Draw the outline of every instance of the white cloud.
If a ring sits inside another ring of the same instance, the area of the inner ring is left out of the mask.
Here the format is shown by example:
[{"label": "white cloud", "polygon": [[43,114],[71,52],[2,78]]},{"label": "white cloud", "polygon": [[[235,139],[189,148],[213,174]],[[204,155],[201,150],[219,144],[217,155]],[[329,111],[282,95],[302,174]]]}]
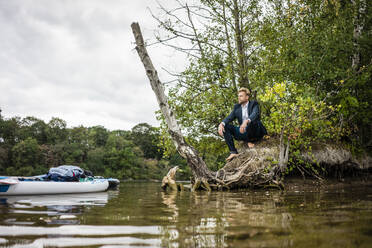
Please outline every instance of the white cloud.
[{"label": "white cloud", "polygon": [[[141,122],[147,122],[152,125],[158,125],[154,113],[158,106],[142,65],[134,49],[133,36],[130,27],[131,21],[139,21],[146,40],[153,37],[153,31],[157,25],[146,8],[150,7],[156,13],[156,1],[146,0],[142,1],[110,0],[41,0],[37,1],[17,0],[8,1],[0,0],[0,29],[3,33],[0,37],[0,107],[5,117],[20,116],[33,116],[48,121],[54,116],[66,120],[69,126],[85,125],[84,126],[102,125],[110,129],[129,129]],[[158,46],[149,47],[149,52],[163,82],[170,79],[165,72],[161,71],[161,67],[182,69],[185,63],[184,57],[175,55],[171,50]]]}]

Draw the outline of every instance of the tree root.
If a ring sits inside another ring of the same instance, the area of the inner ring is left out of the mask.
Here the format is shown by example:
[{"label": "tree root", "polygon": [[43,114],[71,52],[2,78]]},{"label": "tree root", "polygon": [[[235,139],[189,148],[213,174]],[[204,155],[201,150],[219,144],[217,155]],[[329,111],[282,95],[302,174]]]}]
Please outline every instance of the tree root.
[{"label": "tree root", "polygon": [[164,191],[168,189],[166,188],[169,188],[174,191],[180,191],[184,190],[184,188],[182,184],[177,184],[175,179],[176,173],[178,169],[178,166],[176,166],[169,170],[169,171],[165,177],[163,177],[161,186]]},{"label": "tree root", "polygon": [[235,158],[211,176],[198,177],[194,176],[190,190],[193,191],[201,190],[210,191],[216,190],[221,191],[242,188],[270,188],[283,190],[284,186],[282,182],[282,174],[278,165],[272,161],[277,157],[278,152],[277,145],[273,148],[267,147],[255,148],[247,150],[239,154],[239,156]]},{"label": "tree root", "polygon": [[210,191],[208,192],[212,191],[212,189],[206,178],[200,178],[196,179],[194,184],[193,184],[191,189],[192,191],[203,190]]}]

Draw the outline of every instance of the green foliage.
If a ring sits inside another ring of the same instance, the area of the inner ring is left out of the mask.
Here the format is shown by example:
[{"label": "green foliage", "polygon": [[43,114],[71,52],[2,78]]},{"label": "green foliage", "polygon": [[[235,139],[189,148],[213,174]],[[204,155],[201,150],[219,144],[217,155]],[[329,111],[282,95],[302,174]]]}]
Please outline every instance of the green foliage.
[{"label": "green foliage", "polygon": [[156,146],[158,145],[160,141],[159,136],[160,136],[159,129],[150,126],[149,124],[145,123],[140,123],[132,128],[131,132],[132,138],[133,141],[136,146],[140,147],[144,154],[145,159],[146,158],[152,158],[161,159],[163,154],[162,155],[162,151],[161,147]]},{"label": "green foliage", "polygon": [[[372,26],[372,6],[369,1],[331,1],[313,0],[291,1],[271,0],[260,31],[257,40],[264,45],[264,49],[259,51],[260,65],[252,75],[254,80],[258,82],[261,90],[275,82],[287,81],[296,83],[297,87],[311,88],[319,99],[324,99],[326,105],[340,106],[339,119],[340,129],[346,128],[353,132],[345,136],[345,140],[351,140],[360,146],[366,145],[371,138],[371,118],[372,114],[371,101],[372,40],[370,31]],[[363,28],[359,37],[355,38],[355,22],[363,22]],[[352,58],[359,54],[361,60],[354,67]],[[363,2],[366,3],[365,11],[360,13],[360,7]]]},{"label": "green foliage", "polygon": [[89,142],[89,147],[100,147],[105,146],[109,135],[109,131],[102,126],[94,126],[96,127],[91,127],[88,132],[89,138],[90,144]]},{"label": "green foliage", "polygon": [[48,143],[53,144],[61,142],[65,140],[68,134],[66,128],[67,125],[65,121],[59,118],[53,117],[49,122],[47,126],[47,131]]},{"label": "green foliage", "polygon": [[47,125],[41,120],[34,117],[27,117],[22,119],[21,124],[21,128],[19,134],[20,138],[23,140],[27,138],[27,137],[31,137],[35,138],[37,142],[41,144],[46,143],[46,139],[47,133],[46,135],[47,129]]},{"label": "green foliage", "polygon": [[88,151],[87,158],[87,162],[88,168],[89,170],[99,174],[103,174],[105,169],[102,165],[104,164],[105,158],[106,153],[104,148],[103,147],[99,147],[92,150]]},{"label": "green foliage", "polygon": [[100,175],[122,179],[161,179],[171,167],[178,165],[184,169],[179,178],[186,178],[190,175],[190,171],[185,169],[186,165],[185,161],[175,154],[171,155],[171,161],[161,159],[162,152],[158,145],[160,138],[158,129],[145,123],[138,124],[132,131],[118,130],[110,131],[101,126],[96,126],[87,128],[83,126],[68,128],[64,120],[57,118],[52,118],[47,124],[43,121],[34,117],[27,117],[23,119],[16,117],[5,119],[0,114],[0,174],[27,176],[46,174],[50,168],[64,164],[72,164],[90,170],[96,175]]},{"label": "green foliage", "polygon": [[[14,166],[16,169],[20,169],[24,167],[29,167],[34,168],[38,162],[40,158],[40,148],[38,144],[36,139],[29,137],[17,144],[12,148],[13,162]],[[25,171],[29,171],[32,169],[28,169]]]},{"label": "green foliage", "polygon": [[308,141],[319,141],[327,139],[331,139],[336,140],[347,132],[346,128],[341,129],[337,122],[338,113],[342,106],[327,105],[324,100],[319,99],[315,94],[311,87],[299,87],[294,83],[290,83],[285,81],[280,83],[276,83],[271,87],[267,87],[263,95],[258,95],[264,105],[268,106],[269,111],[263,118],[269,133],[278,134],[282,134],[292,140],[301,139],[306,139]]},{"label": "green foliage", "polygon": [[289,167],[287,167],[287,172],[291,172],[293,168],[305,165],[312,173],[319,174],[318,169],[311,165],[318,163],[315,160],[310,163],[302,160],[301,151],[307,151],[311,155],[311,144],[315,142],[327,141],[331,140],[335,142],[339,141],[342,136],[347,134],[348,130],[338,125],[339,115],[341,105],[335,106],[326,104],[324,100],[320,99],[315,93],[311,87],[299,87],[295,84],[284,81],[280,83],[276,83],[271,87],[267,86],[265,92],[259,97],[264,105],[268,106],[269,111],[263,118],[269,133],[273,134],[277,134],[282,142],[283,148],[287,142],[291,151],[289,159]]},{"label": "green foliage", "polygon": [[[157,37],[161,42],[187,54],[188,62],[186,69],[178,74],[176,84],[168,84],[169,102],[188,141],[200,151],[207,151],[212,154],[206,155],[202,152],[210,168],[216,168],[223,163],[223,156],[227,151],[217,134],[217,126],[230,111],[234,103],[238,87],[245,86],[251,89],[254,98],[261,101],[261,116],[271,135],[284,135],[290,139],[294,158],[298,149],[309,148],[310,142],[328,139],[348,142],[353,150],[366,149],[371,140],[372,94],[371,80],[372,64],[372,5],[369,1],[277,0],[259,1],[231,1],[202,1],[190,8],[178,0],[179,7],[173,10],[167,10],[157,19],[159,26],[167,34],[163,37]],[[165,149],[165,155],[175,152],[163,120],[161,125],[162,145]],[[362,27],[359,37],[354,35],[357,24]],[[187,17],[181,21],[177,19],[183,10]],[[181,39],[185,43],[175,43]]]}]

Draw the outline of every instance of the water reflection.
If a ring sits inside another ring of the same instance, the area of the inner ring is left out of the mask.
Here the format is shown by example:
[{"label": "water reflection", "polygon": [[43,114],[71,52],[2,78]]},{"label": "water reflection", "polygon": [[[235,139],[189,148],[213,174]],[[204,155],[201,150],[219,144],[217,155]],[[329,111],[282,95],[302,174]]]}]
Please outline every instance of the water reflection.
[{"label": "water reflection", "polygon": [[[371,233],[372,229],[368,224],[372,219],[372,203],[370,197],[367,201],[362,199],[368,197],[369,187],[357,190],[350,188],[342,191],[332,191],[320,190],[313,192],[247,191],[225,192],[202,192],[177,194],[173,193],[162,193],[162,202],[172,214],[170,219],[174,225],[162,226],[163,237],[162,244],[168,247],[291,247],[309,247],[318,242],[320,246],[329,247],[330,242],[342,247],[350,247],[355,243],[368,244],[371,240],[365,233]],[[330,240],[330,227],[336,230],[332,232],[335,238]],[[364,214],[365,220],[360,218],[360,214]],[[354,218],[358,219],[356,224]]]},{"label": "water reflection", "polygon": [[161,192],[162,201],[169,209],[172,214],[172,217],[168,218],[170,221],[177,222],[178,220],[178,210],[179,210],[176,204],[176,198],[178,194],[181,194],[181,192],[172,191],[170,192]]},{"label": "water reflection", "polygon": [[[2,206],[0,210],[3,216],[7,214],[13,217],[4,219],[3,222],[9,225],[12,224],[20,225],[47,224],[79,224],[80,222],[77,216],[82,214],[81,206],[103,206],[108,202],[109,196],[109,192],[101,192],[97,193],[77,194],[44,195],[11,196],[2,197],[0,202]],[[42,216],[38,219],[35,219],[35,216]],[[25,219],[29,220],[31,219],[35,221],[25,221]],[[27,217],[27,215],[32,217]]]},{"label": "water reflection", "polygon": [[[294,219],[287,209],[276,207],[284,204],[284,200],[283,193],[278,191],[251,192],[244,191],[240,192],[198,192],[190,193],[180,192],[162,193],[162,203],[166,205],[172,215],[168,219],[176,225],[162,227],[162,233],[164,238],[162,244],[168,247],[224,247],[231,243],[235,246],[244,246],[249,245],[255,247],[256,243],[249,240],[253,238],[257,238],[268,233],[275,233],[288,236],[291,232],[291,221]],[[292,242],[289,237],[283,241],[288,244]]]},{"label": "water reflection", "polygon": [[29,248],[52,247],[80,247],[84,246],[95,247],[109,248],[130,247],[159,247],[160,243],[158,239],[148,239],[146,240],[138,238],[128,237],[119,237],[97,238],[75,238],[71,237],[67,238],[41,238],[36,240],[31,243],[27,244],[16,244],[10,247],[15,248]]},{"label": "water reflection", "polygon": [[41,247],[45,246],[66,247],[131,247],[135,246],[156,247],[323,247],[367,247],[372,241],[372,228],[369,224],[372,220],[372,191],[369,187],[356,189],[350,188],[328,191],[323,190],[307,191],[294,190],[285,192],[258,190],[253,191],[209,192],[162,192],[157,183],[128,182],[120,185],[120,190],[94,194],[47,196],[6,197],[0,205],[0,246],[15,247]]},{"label": "water reflection", "polygon": [[32,207],[43,206],[68,206],[91,205],[104,205],[108,202],[109,194],[108,192],[100,192],[96,193],[74,194],[45,195],[36,195],[14,196],[2,196],[0,199],[0,204],[6,205],[13,204],[13,205],[18,204]]}]

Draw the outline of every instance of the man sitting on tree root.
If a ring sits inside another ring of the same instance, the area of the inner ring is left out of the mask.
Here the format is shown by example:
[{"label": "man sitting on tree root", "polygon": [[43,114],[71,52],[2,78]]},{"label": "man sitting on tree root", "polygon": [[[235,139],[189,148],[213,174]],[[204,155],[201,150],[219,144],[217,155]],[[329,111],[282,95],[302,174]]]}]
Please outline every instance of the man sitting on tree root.
[{"label": "man sitting on tree root", "polygon": [[[238,100],[239,104],[234,105],[233,110],[230,115],[225,118],[220,124],[218,128],[218,133],[223,136],[228,147],[230,151],[230,156],[225,160],[229,161],[239,154],[238,153],[235,147],[233,138],[244,141],[248,142],[249,148],[254,148],[254,143],[252,142],[262,139],[263,136],[267,134],[266,128],[263,125],[260,120],[260,111],[258,102],[253,100],[249,101],[250,91],[246,88],[240,88],[238,92]],[[237,118],[240,126],[236,126],[228,124]]]}]

